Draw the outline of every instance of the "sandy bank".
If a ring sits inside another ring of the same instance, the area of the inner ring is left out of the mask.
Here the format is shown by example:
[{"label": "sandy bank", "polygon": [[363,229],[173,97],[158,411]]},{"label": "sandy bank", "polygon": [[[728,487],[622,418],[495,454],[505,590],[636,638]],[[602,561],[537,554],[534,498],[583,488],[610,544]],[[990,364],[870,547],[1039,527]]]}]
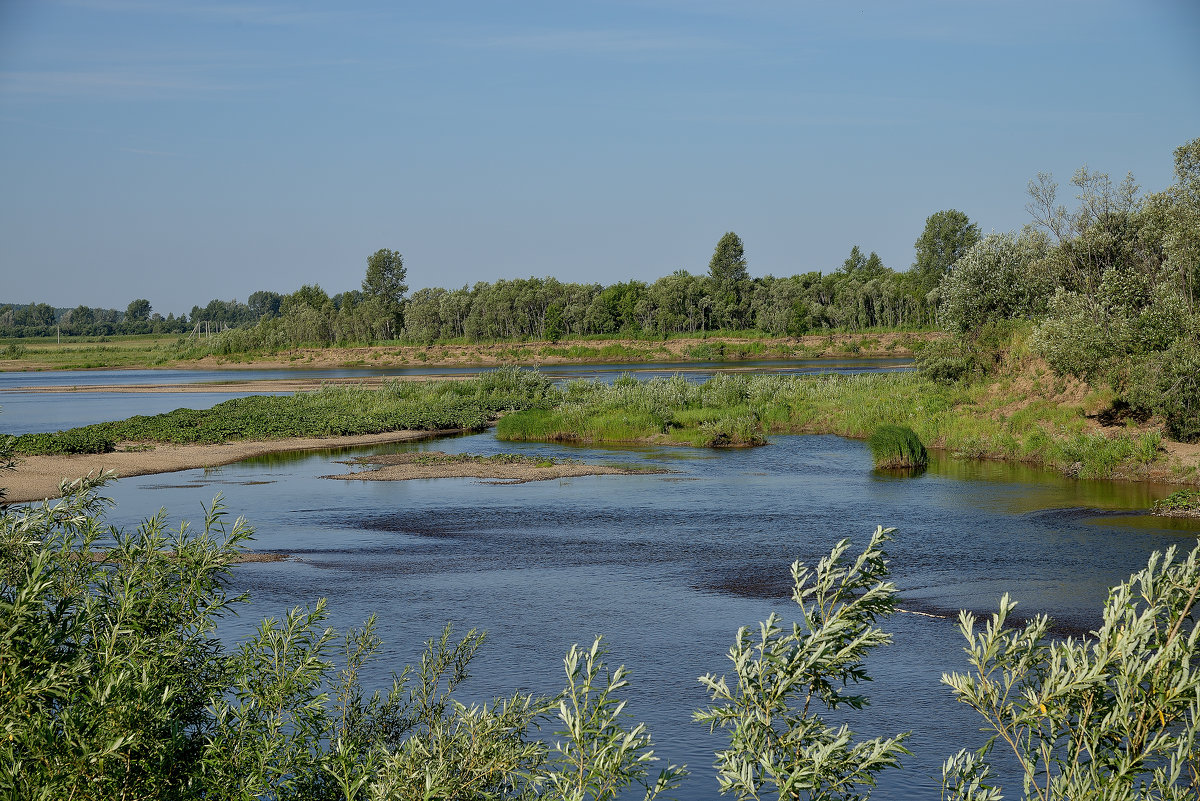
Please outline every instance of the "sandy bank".
[{"label": "sandy bank", "polygon": [[444,478],[476,478],[508,483],[520,483],[597,475],[626,475],[661,474],[671,472],[664,469],[629,468],[571,462],[538,462],[532,459],[515,462],[502,462],[489,459],[457,458],[438,452],[386,454],[343,463],[369,468],[344,474],[322,476],[322,478],[343,480],[385,481]]},{"label": "sandy bank", "polygon": [[7,488],[6,503],[32,502],[57,497],[60,482],[111,470],[120,478],[224,465],[271,453],[361,446],[430,438],[446,432],[401,431],[371,435],[319,438],[298,438],[263,441],[239,441],[213,445],[185,445],[157,444],[150,450],[119,450],[115,453],[21,457],[15,471],[0,473],[0,485]]}]

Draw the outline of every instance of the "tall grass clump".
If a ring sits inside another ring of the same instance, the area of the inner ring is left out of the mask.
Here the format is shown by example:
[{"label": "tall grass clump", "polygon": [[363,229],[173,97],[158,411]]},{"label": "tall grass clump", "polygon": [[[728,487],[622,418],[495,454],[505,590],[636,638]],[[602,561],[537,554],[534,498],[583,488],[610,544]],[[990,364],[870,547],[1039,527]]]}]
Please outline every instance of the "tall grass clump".
[{"label": "tall grass clump", "polygon": [[915,432],[908,426],[884,425],[877,428],[867,442],[872,453],[876,467],[884,469],[905,468],[922,468],[928,465],[928,455],[925,447]]}]

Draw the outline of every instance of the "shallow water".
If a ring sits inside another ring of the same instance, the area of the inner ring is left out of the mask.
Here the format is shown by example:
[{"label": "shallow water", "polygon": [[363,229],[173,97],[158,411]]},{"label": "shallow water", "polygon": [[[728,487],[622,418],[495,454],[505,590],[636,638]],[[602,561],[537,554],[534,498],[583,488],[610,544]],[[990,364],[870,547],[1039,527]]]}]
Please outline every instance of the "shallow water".
[{"label": "shallow water", "polygon": [[201,519],[201,505],[221,491],[230,510],[247,516],[258,530],[255,548],[295,554],[289,562],[237,566],[234,584],[254,597],[248,609],[223,624],[222,634],[233,642],[249,635],[259,619],[326,596],[332,625],[348,627],[377,612],[386,650],[372,677],[375,683],[419,655],[421,643],[451,621],[460,632],[475,626],[490,632],[464,699],[480,700],[520,688],[551,693],[563,685],[561,658],[568,647],[604,633],[614,661],[633,669],[632,713],[649,724],[660,755],[693,769],[680,798],[714,798],[712,755],[722,741],[689,720],[706,700],[696,677],[705,672],[728,673],[726,653],[738,626],[755,624],[773,610],[789,615],[790,562],[815,561],[843,536],[862,544],[877,523],[898,528],[890,550],[905,609],[932,616],[899,613],[885,624],[896,640],[872,660],[871,708],[847,719],[866,736],[914,731],[904,770],[885,774],[876,799],[937,798],[940,764],[951,752],[982,744],[978,721],[938,683],[943,671],[966,669],[954,617],[959,608],[990,611],[1005,590],[1017,597],[1021,614],[1050,613],[1063,633],[1085,632],[1095,625],[1108,587],[1141,567],[1152,549],[1192,547],[1200,529],[1194,520],[1173,525],[1134,512],[1171,488],[1076,481],[1026,467],[936,459],[930,470],[913,478],[875,473],[864,444],[831,436],[783,436],[758,449],[719,451],[667,448],[609,449],[503,443],[485,433],[377,449],[512,452],[668,467],[670,475],[590,477],[510,486],[458,479],[387,482],[328,481],[317,476],[344,471],[345,451],[278,455],[220,468],[130,479],[109,486],[118,523],[131,524],[165,506],[176,517]]}]

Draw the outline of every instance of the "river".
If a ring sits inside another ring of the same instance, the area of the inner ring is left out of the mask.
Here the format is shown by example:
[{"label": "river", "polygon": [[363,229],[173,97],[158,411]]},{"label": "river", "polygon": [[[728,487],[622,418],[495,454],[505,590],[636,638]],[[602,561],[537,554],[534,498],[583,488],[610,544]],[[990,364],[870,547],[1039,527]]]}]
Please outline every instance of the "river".
[{"label": "river", "polygon": [[[885,773],[875,799],[937,798],[941,761],[961,747],[981,745],[980,721],[939,683],[942,672],[967,669],[955,619],[959,608],[988,613],[1006,590],[1020,601],[1020,614],[1050,613],[1060,633],[1083,633],[1096,625],[1107,588],[1142,567],[1151,551],[1174,545],[1186,550],[1196,544],[1200,521],[1164,521],[1141,512],[1173,487],[1070,479],[1024,466],[936,458],[928,471],[911,478],[876,473],[863,443],[831,436],[778,436],[763,448],[719,451],[678,448],[588,448],[500,442],[486,432],[366,451],[428,449],[487,454],[509,452],[668,468],[667,475],[603,476],[513,485],[454,479],[384,482],[330,481],[319,476],[344,471],[348,451],[280,454],[219,468],[126,479],[104,488],[116,502],[111,521],[129,527],[165,507],[173,520],[201,520],[203,506],[219,492],[232,513],[245,515],[257,529],[254,549],[289,553],[287,562],[238,565],[232,581],[253,600],[220,628],[231,645],[250,636],[260,619],[327,598],[331,625],[346,629],[376,612],[385,649],[368,674],[368,686],[383,686],[389,672],[417,659],[423,642],[450,621],[460,633],[474,627],[490,632],[461,700],[483,700],[518,689],[550,693],[563,686],[562,657],[569,646],[603,633],[613,661],[633,669],[630,712],[650,726],[660,757],[687,764],[693,773],[678,796],[688,801],[716,797],[712,757],[723,741],[690,720],[707,701],[696,677],[707,672],[731,674],[726,653],[739,626],[756,624],[774,610],[791,619],[789,563],[817,561],[842,536],[861,546],[877,524],[898,529],[889,549],[903,609],[884,624],[896,640],[871,660],[870,708],[845,718],[863,737],[913,731],[903,769]],[[109,419],[149,411],[160,400],[180,406],[180,396],[94,393],[42,394],[0,392],[0,430],[19,430],[37,420]],[[76,384],[166,383],[167,371],[25,376]],[[552,372],[609,380],[624,371],[653,375],[662,365],[619,366]],[[230,371],[237,378],[263,378],[262,371]],[[214,403],[223,396],[196,393],[197,402]],[[181,379],[229,380],[225,373]],[[0,385],[22,386],[7,373]]]},{"label": "river", "polygon": [[165,506],[175,517],[201,518],[200,507],[220,491],[232,512],[246,515],[258,530],[255,548],[291,553],[289,562],[238,566],[234,584],[254,598],[248,609],[222,625],[230,642],[249,636],[260,618],[327,597],[332,625],[348,628],[376,612],[386,648],[370,679],[382,686],[389,671],[418,658],[421,643],[451,621],[461,633],[474,626],[489,631],[464,700],[483,700],[518,688],[551,693],[563,685],[561,659],[568,646],[604,634],[613,660],[633,669],[632,714],[649,725],[663,757],[688,764],[693,772],[680,798],[712,798],[717,794],[711,757],[722,741],[690,720],[706,700],[696,677],[705,672],[729,673],[726,652],[739,625],[754,625],[773,610],[789,616],[790,562],[815,562],[842,536],[863,544],[877,523],[898,528],[890,550],[904,609],[885,624],[896,640],[872,659],[871,708],[846,719],[866,736],[914,731],[904,769],[885,774],[876,799],[937,798],[940,763],[961,746],[982,744],[978,720],[938,683],[942,672],[966,669],[955,619],[958,608],[991,611],[1005,590],[1017,597],[1022,614],[1046,612],[1069,634],[1095,627],[1107,587],[1140,568],[1154,549],[1192,547],[1200,530],[1194,523],[1164,521],[1137,512],[1170,488],[1074,480],[1027,468],[939,459],[921,476],[901,478],[876,473],[863,443],[830,436],[780,436],[764,448],[730,451],[574,448],[501,443],[488,432],[389,449],[432,448],[488,454],[510,451],[611,463],[651,464],[675,471],[669,475],[598,477],[503,486],[466,479],[377,482],[329,481],[320,475],[344,471],[344,452],[272,456],[222,468],[130,479],[111,486],[116,521],[129,525]]}]

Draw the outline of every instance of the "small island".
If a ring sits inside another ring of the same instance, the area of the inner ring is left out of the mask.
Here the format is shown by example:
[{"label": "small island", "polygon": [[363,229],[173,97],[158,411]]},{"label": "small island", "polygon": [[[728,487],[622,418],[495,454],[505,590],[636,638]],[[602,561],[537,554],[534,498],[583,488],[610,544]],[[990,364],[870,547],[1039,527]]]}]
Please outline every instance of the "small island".
[{"label": "small island", "polygon": [[1200,518],[1200,490],[1190,489],[1183,489],[1155,502],[1151,510],[1151,514],[1162,517],[1191,518]]},{"label": "small island", "polygon": [[448,454],[438,450],[357,457],[339,463],[368,468],[349,473],[321,476],[331,480],[396,481],[444,478],[479,478],[495,483],[516,484],[539,481],[597,475],[632,475],[669,473],[663,468],[588,464],[575,460],[542,458],[510,453],[487,456],[467,453]]}]

